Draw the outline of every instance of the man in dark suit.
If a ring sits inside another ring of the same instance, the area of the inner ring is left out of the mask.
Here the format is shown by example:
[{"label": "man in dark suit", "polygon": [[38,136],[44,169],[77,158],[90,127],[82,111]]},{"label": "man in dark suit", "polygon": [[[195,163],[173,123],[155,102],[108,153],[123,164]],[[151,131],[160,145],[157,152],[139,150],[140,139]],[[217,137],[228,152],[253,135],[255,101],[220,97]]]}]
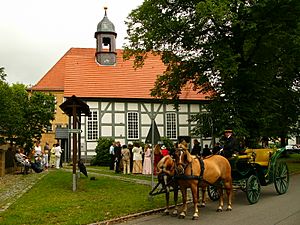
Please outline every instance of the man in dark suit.
[{"label": "man in dark suit", "polygon": [[226,158],[230,158],[234,153],[238,152],[238,146],[236,138],[233,135],[233,131],[231,130],[225,130],[223,142],[223,149],[224,155]]}]

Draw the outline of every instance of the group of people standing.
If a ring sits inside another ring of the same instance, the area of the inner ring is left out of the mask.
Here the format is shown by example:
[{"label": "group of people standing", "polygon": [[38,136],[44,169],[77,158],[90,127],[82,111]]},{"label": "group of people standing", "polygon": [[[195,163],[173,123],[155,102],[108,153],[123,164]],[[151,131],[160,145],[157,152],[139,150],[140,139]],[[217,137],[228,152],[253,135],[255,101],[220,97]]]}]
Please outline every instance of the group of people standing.
[{"label": "group of people standing", "polygon": [[31,168],[36,172],[40,172],[44,170],[47,171],[49,167],[54,168],[54,167],[58,169],[61,167],[61,158],[62,150],[59,144],[59,143],[54,144],[52,148],[50,150],[50,147],[47,141],[43,149],[42,148],[40,144],[40,141],[36,141],[34,147],[31,152],[27,155],[24,153],[24,149],[21,147],[17,147],[15,156],[15,160],[20,164],[24,166],[25,170],[24,174],[29,172],[27,171]]},{"label": "group of people standing", "polygon": [[220,140],[220,142],[217,142],[212,149],[209,148],[207,144],[205,144],[203,149],[201,151],[201,147],[199,141],[196,139],[193,140],[193,147],[191,153],[192,155],[196,155],[204,157],[206,157],[210,155],[218,154],[222,155],[227,158],[229,158],[235,153],[239,152],[239,146],[236,139],[233,135],[233,131],[231,130],[226,130],[224,131],[224,135]]},{"label": "group of people standing", "polygon": [[126,145],[121,146],[120,142],[113,142],[109,149],[110,159],[110,170],[115,170],[116,174],[122,172],[125,174],[152,174],[152,154],[154,154],[154,173],[155,171],[156,165],[161,158],[165,155],[169,153],[165,146],[156,145],[153,152],[151,145],[147,144],[143,147],[138,143]]},{"label": "group of people standing", "polygon": [[[153,174],[156,175],[156,168],[159,161],[165,156],[170,154],[170,152],[165,145],[160,145],[158,144],[154,146],[154,150],[150,145],[146,144],[143,149],[139,143],[130,144],[121,146],[120,142],[113,142],[109,149],[110,159],[110,170],[115,170],[116,174],[122,172],[125,174],[152,174],[152,153],[153,155]],[[220,139],[221,145],[219,142],[214,145],[213,148],[209,148],[207,144],[205,144],[203,149],[201,149],[201,145],[197,139],[193,139],[193,146],[191,152],[192,155],[198,155],[196,156],[206,157],[210,155],[217,154],[223,155],[227,158],[231,157],[232,154],[238,151],[238,147],[236,139],[233,136],[232,130],[225,130],[224,137]]]},{"label": "group of people standing", "polygon": [[221,149],[220,144],[219,142],[215,144],[215,145],[211,150],[208,145],[209,144],[205,144],[203,149],[202,150],[199,141],[196,139],[194,139],[193,142],[193,147],[190,154],[205,157],[206,157],[213,154],[218,154]]},{"label": "group of people standing", "polygon": [[53,148],[52,146],[51,150],[48,142],[46,142],[43,151],[38,140],[35,145],[33,154],[35,159],[36,160],[40,161],[40,162],[45,170],[48,170],[49,167],[59,169],[61,166],[62,168],[61,161],[61,157],[62,151],[61,147],[59,143],[53,144]]}]

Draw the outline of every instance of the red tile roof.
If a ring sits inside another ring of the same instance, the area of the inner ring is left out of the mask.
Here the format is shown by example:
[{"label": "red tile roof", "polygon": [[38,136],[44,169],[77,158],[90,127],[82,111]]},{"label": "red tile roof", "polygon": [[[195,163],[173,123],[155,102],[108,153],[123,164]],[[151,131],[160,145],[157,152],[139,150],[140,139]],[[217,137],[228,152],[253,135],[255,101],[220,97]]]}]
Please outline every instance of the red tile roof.
[{"label": "red tile roof", "polygon": [[65,64],[67,59],[66,56],[68,53],[68,52],[42,77],[42,79],[38,81],[38,83],[31,88],[32,90],[41,91],[63,91],[64,89],[65,69]]},{"label": "red tile roof", "polygon": [[[124,61],[122,57],[122,50],[117,50],[117,63],[113,66],[107,66],[99,65],[95,60],[95,48],[71,48],[36,85],[31,88],[34,90],[64,90],[64,96],[67,97],[74,95],[78,97],[88,98],[141,99],[154,99],[150,95],[150,89],[152,89],[157,76],[163,73],[165,66],[161,61],[159,56],[155,56],[151,55],[146,59],[143,67],[135,69],[133,67],[133,60]],[[180,100],[205,100],[205,95],[200,94],[187,88],[182,92]]]}]

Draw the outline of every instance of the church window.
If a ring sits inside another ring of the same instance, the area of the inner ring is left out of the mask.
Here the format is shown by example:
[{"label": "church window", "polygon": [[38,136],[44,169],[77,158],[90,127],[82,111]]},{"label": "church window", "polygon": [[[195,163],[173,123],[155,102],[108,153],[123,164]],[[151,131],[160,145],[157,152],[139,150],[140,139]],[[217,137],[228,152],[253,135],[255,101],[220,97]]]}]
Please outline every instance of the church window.
[{"label": "church window", "polygon": [[130,139],[138,139],[139,137],[139,122],[138,113],[136,112],[128,112],[127,117],[127,138]]},{"label": "church window", "polygon": [[166,137],[172,139],[176,139],[177,137],[177,125],[176,114],[174,113],[166,113]]},{"label": "church window", "polygon": [[87,122],[87,139],[90,140],[97,140],[98,138],[98,111],[94,110],[95,111],[91,111],[91,113],[88,117]]}]

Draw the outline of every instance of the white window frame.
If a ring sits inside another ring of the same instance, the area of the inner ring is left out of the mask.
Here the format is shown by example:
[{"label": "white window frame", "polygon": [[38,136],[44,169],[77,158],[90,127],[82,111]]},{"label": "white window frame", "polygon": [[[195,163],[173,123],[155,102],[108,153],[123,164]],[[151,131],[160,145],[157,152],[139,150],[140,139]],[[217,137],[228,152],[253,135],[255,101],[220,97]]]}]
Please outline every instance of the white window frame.
[{"label": "white window frame", "polygon": [[167,112],[165,116],[166,126],[165,128],[166,132],[166,137],[170,139],[177,139],[177,117],[176,113],[172,112],[168,113]]},{"label": "white window frame", "polygon": [[91,114],[87,117],[87,123],[86,127],[87,131],[87,140],[92,141],[98,140],[99,136],[99,114],[97,110],[91,110]]},{"label": "white window frame", "polygon": [[137,112],[127,112],[127,139],[130,140],[135,140],[139,139],[139,113]]}]

